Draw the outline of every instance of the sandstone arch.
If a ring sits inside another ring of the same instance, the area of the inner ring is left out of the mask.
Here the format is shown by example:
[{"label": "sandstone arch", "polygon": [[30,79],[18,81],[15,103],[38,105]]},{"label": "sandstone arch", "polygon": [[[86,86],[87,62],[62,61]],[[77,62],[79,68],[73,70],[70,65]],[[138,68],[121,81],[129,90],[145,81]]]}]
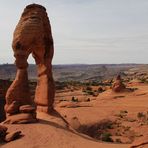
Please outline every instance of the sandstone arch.
[{"label": "sandstone arch", "polygon": [[[6,94],[6,101],[5,110],[7,115],[7,119],[12,116],[20,114],[20,107],[26,105],[30,105],[30,108],[33,107],[33,101],[31,100],[29,87],[28,82],[28,78],[27,69],[28,65],[27,60],[29,55],[32,54],[35,60],[37,67],[38,77],[38,81],[35,94],[35,104],[34,106],[38,109],[36,110],[48,113],[52,112],[53,108],[54,98],[55,93],[54,86],[54,82],[52,74],[52,60],[54,52],[54,48],[52,35],[50,23],[47,15],[45,7],[37,4],[32,4],[27,6],[26,6],[16,27],[13,35],[13,39],[12,46],[14,54],[16,67],[17,67],[17,72],[16,77],[12,84],[9,88]],[[32,119],[35,119],[35,111],[32,116]]]}]

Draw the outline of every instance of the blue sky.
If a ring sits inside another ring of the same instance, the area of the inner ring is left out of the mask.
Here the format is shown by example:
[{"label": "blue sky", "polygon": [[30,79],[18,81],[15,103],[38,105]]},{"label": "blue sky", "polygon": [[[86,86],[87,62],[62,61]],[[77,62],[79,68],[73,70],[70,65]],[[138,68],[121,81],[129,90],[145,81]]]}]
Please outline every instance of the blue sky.
[{"label": "blue sky", "polygon": [[[60,64],[83,63],[87,63],[91,64],[98,63],[148,63],[148,0],[27,0],[23,1],[17,0],[10,1],[6,0],[1,0],[0,11],[1,22],[0,25],[0,52],[1,50],[0,59],[0,63],[13,63],[14,59],[11,44],[13,32],[23,10],[25,6],[31,3],[36,3],[41,4],[46,7],[48,14],[52,27],[53,36],[55,45],[55,53],[53,61],[53,64]],[[33,59],[30,55],[29,63],[34,63]]]}]

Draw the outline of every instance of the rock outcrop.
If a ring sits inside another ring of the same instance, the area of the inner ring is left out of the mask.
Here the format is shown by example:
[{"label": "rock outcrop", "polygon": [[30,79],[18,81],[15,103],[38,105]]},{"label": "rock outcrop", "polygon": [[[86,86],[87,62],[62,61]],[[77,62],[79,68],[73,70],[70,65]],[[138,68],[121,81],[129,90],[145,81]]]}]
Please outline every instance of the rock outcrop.
[{"label": "rock outcrop", "polygon": [[125,86],[123,83],[120,75],[119,74],[116,78],[116,79],[112,86],[112,90],[115,92],[120,92],[124,91],[126,87]]},{"label": "rock outcrop", "polygon": [[[49,20],[47,15],[46,10],[43,6],[36,4],[31,4],[26,7],[14,32],[13,37],[13,41],[12,45],[15,59],[15,63],[17,68],[17,73],[15,79],[9,88],[6,94],[6,102],[5,109],[7,116],[6,121],[12,123],[12,122],[16,123],[15,119],[20,122],[19,118],[26,123],[28,118],[29,123],[32,119],[36,119],[34,106],[36,105],[37,111],[42,111],[48,113],[50,113],[53,109],[54,96],[55,92],[54,87],[54,81],[52,75],[52,63],[51,65],[54,50],[51,29]],[[31,52],[35,60],[37,66],[38,76],[38,81],[35,94],[35,100],[31,99],[30,91],[28,83],[28,76],[27,69],[28,65],[27,60]],[[27,104],[29,106],[23,106]],[[16,115],[20,113],[22,115]],[[25,116],[24,114],[25,111]]]},{"label": "rock outcrop", "polygon": [[8,129],[6,126],[0,125],[0,138],[1,138],[5,137]]},{"label": "rock outcrop", "polygon": [[8,142],[12,141],[20,137],[21,135],[21,131],[16,131],[14,132],[8,133],[5,137],[5,141]]},{"label": "rock outcrop", "polygon": [[0,126],[0,140],[4,141],[5,142],[9,142],[14,140],[20,137],[21,135],[21,131],[8,132],[7,130],[9,129],[5,126],[1,125]]}]

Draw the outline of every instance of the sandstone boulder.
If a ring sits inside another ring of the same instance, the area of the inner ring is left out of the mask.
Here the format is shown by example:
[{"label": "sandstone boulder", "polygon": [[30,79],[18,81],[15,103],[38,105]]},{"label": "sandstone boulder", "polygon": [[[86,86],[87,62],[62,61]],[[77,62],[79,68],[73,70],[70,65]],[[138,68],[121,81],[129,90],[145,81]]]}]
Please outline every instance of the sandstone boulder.
[{"label": "sandstone boulder", "polygon": [[5,137],[5,141],[8,142],[12,141],[20,137],[21,135],[21,131],[16,131],[14,132],[8,133]]}]

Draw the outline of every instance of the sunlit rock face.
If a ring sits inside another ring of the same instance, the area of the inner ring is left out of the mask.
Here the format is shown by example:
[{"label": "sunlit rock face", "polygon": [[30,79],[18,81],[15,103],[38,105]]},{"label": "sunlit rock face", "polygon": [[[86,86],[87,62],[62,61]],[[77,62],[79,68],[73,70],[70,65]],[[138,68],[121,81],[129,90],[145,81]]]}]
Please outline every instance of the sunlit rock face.
[{"label": "sunlit rock face", "polygon": [[[33,4],[26,6],[16,27],[13,36],[13,40],[12,45],[15,59],[15,63],[17,68],[17,72],[16,77],[12,84],[9,88],[6,94],[6,101],[5,110],[8,118],[10,122],[14,119],[11,117],[17,114],[22,114],[22,116],[18,115],[18,119],[20,116],[21,120],[19,122],[23,121],[23,117],[25,122],[31,122],[35,120],[32,119],[36,119],[35,113],[36,109],[32,109],[37,107],[37,111],[42,111],[48,113],[52,112],[53,108],[54,96],[55,93],[54,84],[52,73],[52,64],[51,64],[53,56],[54,49],[50,23],[47,15],[46,10],[43,6],[36,4]],[[29,86],[28,83],[28,76],[27,69],[28,65],[27,60],[31,52],[35,60],[37,66],[38,76],[38,81],[35,94],[35,99],[33,100],[31,99]],[[29,105],[27,109],[26,113],[20,111],[22,105]],[[32,110],[30,112],[28,111],[31,107]],[[28,117],[28,121],[27,120]]]}]

